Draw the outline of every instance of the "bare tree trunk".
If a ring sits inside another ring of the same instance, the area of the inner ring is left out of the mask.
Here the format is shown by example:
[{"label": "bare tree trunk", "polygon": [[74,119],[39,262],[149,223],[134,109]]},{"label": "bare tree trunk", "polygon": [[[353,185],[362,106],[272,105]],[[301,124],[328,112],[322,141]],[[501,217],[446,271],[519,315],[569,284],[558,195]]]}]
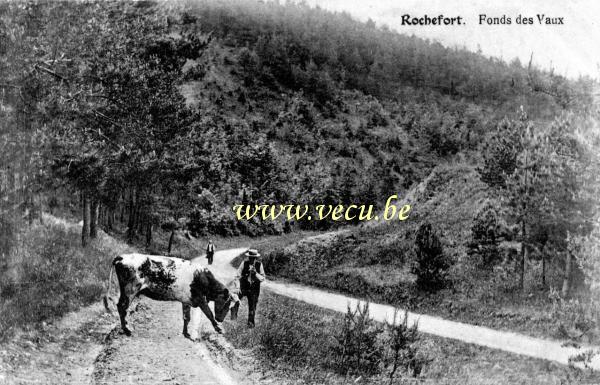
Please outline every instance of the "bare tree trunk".
[{"label": "bare tree trunk", "polygon": [[563,281],[562,289],[561,293],[563,298],[567,298],[569,296],[570,292],[571,285],[572,265],[572,256],[570,252],[567,252],[566,261],[565,271]]},{"label": "bare tree trunk", "polygon": [[90,220],[90,238],[95,239],[97,238],[98,234],[98,229],[99,211],[100,205],[97,199],[93,199],[91,203]]},{"label": "bare tree trunk", "polygon": [[152,242],[152,234],[153,226],[150,220],[147,221],[146,234],[146,247],[147,247],[151,246]]},{"label": "bare tree trunk", "polygon": [[125,198],[123,198],[123,201],[119,208],[120,211],[119,216],[119,222],[122,223],[124,222],[125,204]]},{"label": "bare tree trunk", "polygon": [[525,225],[523,221],[522,226],[523,239],[521,243],[521,254],[519,270],[520,269],[519,287],[521,291],[524,291],[524,280],[525,266],[525,262],[527,254],[527,249],[525,243]]},{"label": "bare tree trunk", "polygon": [[113,229],[114,213],[114,209],[110,208],[112,209],[107,209],[107,214],[106,212],[107,220],[107,228],[108,230],[112,230]]},{"label": "bare tree trunk", "polygon": [[127,237],[129,242],[133,241],[133,239],[135,235],[135,216],[136,214],[134,198],[134,193],[133,188],[130,193],[129,209],[128,228],[127,233]]},{"label": "bare tree trunk", "polygon": [[527,205],[528,183],[528,154],[526,151],[525,162],[525,178],[524,176],[525,194],[526,195],[523,199],[523,209],[521,221],[522,232],[522,236],[520,270],[520,288],[522,293],[524,290],[524,282],[525,266],[525,262],[527,255],[527,249],[526,244],[527,238],[526,233],[527,225],[526,221],[527,217]]},{"label": "bare tree trunk", "polygon": [[137,232],[142,234],[145,232],[145,228],[146,216],[141,208],[138,208],[137,220],[136,221],[137,228]]},{"label": "bare tree trunk", "polygon": [[41,225],[44,225],[43,212],[43,208],[42,203],[40,199],[36,199],[37,204],[36,205],[38,218]]},{"label": "bare tree trunk", "polygon": [[82,211],[83,223],[81,237],[81,242],[83,247],[86,247],[89,241],[90,229],[90,201],[88,196],[86,192],[82,192]]},{"label": "bare tree trunk", "polygon": [[546,258],[545,253],[542,252],[542,283],[543,287],[546,287]]},{"label": "bare tree trunk", "polygon": [[34,202],[33,195],[32,193],[28,191],[25,199],[29,212],[28,210],[27,217],[29,226],[31,226],[33,223],[35,216],[35,206]]},{"label": "bare tree trunk", "polygon": [[169,238],[168,249],[168,250],[167,254],[170,254],[172,249],[172,246],[175,234],[175,230],[173,229]]},{"label": "bare tree trunk", "polygon": [[99,218],[98,220],[101,225],[101,227],[106,227],[106,208],[102,205],[100,205],[99,214]]}]

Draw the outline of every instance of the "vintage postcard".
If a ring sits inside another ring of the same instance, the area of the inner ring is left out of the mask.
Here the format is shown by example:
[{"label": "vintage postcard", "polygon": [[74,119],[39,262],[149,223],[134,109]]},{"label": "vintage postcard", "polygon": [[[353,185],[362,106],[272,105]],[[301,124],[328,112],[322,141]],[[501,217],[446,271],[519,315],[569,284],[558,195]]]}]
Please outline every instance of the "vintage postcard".
[{"label": "vintage postcard", "polygon": [[600,385],[600,3],[594,0],[470,1],[448,0],[71,0],[0,0],[0,384],[310,384]]}]

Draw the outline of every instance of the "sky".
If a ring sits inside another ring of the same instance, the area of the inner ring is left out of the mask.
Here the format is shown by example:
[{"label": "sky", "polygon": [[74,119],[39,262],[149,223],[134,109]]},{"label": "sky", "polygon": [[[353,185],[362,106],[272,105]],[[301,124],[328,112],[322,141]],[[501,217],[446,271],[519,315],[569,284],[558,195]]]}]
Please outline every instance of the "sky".
[{"label": "sky", "polygon": [[[583,74],[600,80],[600,0],[506,0],[502,1],[458,0],[306,0],[308,4],[332,11],[344,11],[361,21],[372,19],[378,25],[385,25],[398,32],[436,40],[448,47],[460,46],[476,52],[479,46],[484,55],[497,57],[509,62],[516,57],[526,66],[533,52],[533,63],[541,68],[548,69],[552,68],[557,73],[574,79]],[[421,17],[425,15],[436,17],[441,14],[450,17],[461,16],[466,24],[458,26],[412,26],[402,25],[401,21],[404,14],[409,14],[413,17]],[[497,25],[479,24],[480,13],[492,17],[500,17],[504,15],[511,18],[512,25]],[[563,17],[564,25],[539,25],[536,18],[538,14],[550,17]],[[533,18],[534,25],[520,25],[515,22],[518,14]]]}]

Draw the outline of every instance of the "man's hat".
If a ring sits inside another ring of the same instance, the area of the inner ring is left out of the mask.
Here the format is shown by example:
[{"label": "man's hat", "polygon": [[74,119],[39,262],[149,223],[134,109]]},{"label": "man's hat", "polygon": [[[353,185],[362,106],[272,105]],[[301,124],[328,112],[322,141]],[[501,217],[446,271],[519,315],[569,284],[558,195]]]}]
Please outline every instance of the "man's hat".
[{"label": "man's hat", "polygon": [[245,256],[250,257],[260,257],[260,255],[256,249],[248,249],[245,254]]}]

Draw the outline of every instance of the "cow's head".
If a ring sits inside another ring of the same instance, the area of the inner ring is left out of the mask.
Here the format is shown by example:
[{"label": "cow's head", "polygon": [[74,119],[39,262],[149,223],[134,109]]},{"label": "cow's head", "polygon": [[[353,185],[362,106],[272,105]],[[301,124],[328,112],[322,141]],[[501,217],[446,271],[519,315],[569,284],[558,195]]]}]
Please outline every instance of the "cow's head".
[{"label": "cow's head", "polygon": [[239,303],[239,299],[236,294],[232,294],[226,287],[222,292],[218,294],[214,300],[215,319],[219,322],[223,322],[230,308],[234,307],[236,303]]}]

